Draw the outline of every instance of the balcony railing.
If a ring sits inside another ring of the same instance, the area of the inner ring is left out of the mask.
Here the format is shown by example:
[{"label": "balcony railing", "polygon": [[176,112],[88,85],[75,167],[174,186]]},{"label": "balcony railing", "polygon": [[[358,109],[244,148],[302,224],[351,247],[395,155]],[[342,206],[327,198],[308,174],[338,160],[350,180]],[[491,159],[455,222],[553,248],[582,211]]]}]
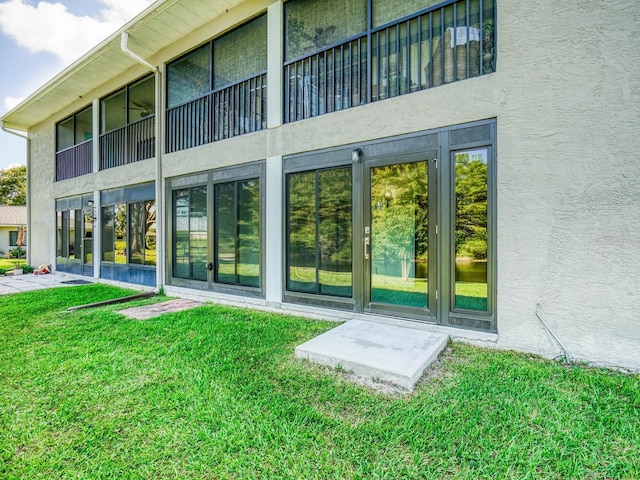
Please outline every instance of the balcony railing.
[{"label": "balcony railing", "polygon": [[155,115],[151,115],[141,120],[104,134],[100,136],[100,169],[102,170],[132,163],[154,157],[155,155]]},{"label": "balcony railing", "polygon": [[340,44],[331,46],[305,57],[288,61],[284,67],[284,122],[300,120],[366,103],[385,99],[493,72],[495,68],[494,35],[494,0],[462,0],[438,4],[392,23],[378,27]]},{"label": "balcony railing", "polygon": [[91,173],[93,169],[93,157],[92,152],[93,140],[88,140],[84,142],[56,153],[56,181],[64,180]]},{"label": "balcony railing", "polygon": [[328,113],[367,103],[367,36],[364,35],[337,46],[327,48],[307,57],[287,63],[284,68],[286,106],[284,113],[285,123]]},{"label": "balcony railing", "polygon": [[206,95],[186,103],[167,109],[166,153],[170,153],[260,130],[266,128],[266,71],[258,75],[218,89]]}]

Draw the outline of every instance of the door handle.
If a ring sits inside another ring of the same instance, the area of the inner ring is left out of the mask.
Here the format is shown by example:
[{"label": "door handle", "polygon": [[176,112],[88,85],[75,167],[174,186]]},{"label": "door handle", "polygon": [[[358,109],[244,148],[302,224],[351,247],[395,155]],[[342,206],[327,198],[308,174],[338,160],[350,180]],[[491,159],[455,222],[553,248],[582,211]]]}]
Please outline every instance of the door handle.
[{"label": "door handle", "polygon": [[364,237],[364,256],[365,260],[368,260],[370,257],[369,249],[370,243],[370,237],[366,236],[368,237]]}]

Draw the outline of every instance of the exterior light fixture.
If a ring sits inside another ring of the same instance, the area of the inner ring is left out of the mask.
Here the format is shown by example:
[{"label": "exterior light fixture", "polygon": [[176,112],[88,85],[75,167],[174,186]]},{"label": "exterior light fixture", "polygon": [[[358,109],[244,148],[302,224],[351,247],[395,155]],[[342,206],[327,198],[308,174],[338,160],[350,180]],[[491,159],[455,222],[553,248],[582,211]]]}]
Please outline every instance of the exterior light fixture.
[{"label": "exterior light fixture", "polygon": [[351,154],[352,162],[357,163],[360,161],[363,155],[363,151],[359,148],[354,148],[356,149],[353,149]]}]

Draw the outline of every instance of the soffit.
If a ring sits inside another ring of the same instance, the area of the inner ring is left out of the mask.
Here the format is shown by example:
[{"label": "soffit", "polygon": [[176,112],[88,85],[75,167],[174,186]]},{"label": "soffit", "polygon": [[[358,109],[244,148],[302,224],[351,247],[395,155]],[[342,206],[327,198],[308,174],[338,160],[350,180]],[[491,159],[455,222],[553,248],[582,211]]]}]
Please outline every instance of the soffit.
[{"label": "soffit", "polygon": [[213,20],[239,4],[243,0],[158,0],[143,12],[55,77],[1,118],[7,128],[24,131],[45,120],[54,114],[108,81],[119,76],[138,63],[120,49],[120,37],[123,32],[129,33],[129,48],[142,58],[147,59],[166,47]]}]

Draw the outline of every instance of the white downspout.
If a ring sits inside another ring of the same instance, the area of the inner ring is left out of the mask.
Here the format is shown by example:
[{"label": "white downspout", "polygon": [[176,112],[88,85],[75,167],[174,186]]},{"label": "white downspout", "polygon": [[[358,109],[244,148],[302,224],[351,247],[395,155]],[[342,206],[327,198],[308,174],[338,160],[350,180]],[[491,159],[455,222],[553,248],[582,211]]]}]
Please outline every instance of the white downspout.
[{"label": "white downspout", "polygon": [[[31,203],[29,195],[31,190],[30,185],[30,163],[31,153],[30,146],[31,140],[28,135],[25,135],[13,130],[6,128],[4,120],[0,120],[0,130],[12,135],[22,138],[26,140],[26,190],[27,194],[26,198],[27,216],[27,235],[31,232]],[[31,242],[28,236],[27,237],[27,243],[26,247],[27,255],[27,263],[31,264]]]},{"label": "white downspout", "polygon": [[122,32],[121,37],[121,50],[139,63],[145,66],[152,71],[156,73],[160,73],[159,72],[158,68],[154,66],[136,54],[128,48],[128,38],[129,36],[127,32]]},{"label": "white downspout", "polygon": [[163,117],[159,112],[161,111],[162,101],[162,85],[161,70],[130,50],[128,46],[128,40],[129,36],[127,32],[122,32],[121,37],[121,50],[137,62],[151,70],[155,75],[156,116],[155,127],[155,136],[156,140],[155,145],[156,167],[155,192],[156,200],[156,231],[157,235],[156,270],[156,289],[161,290],[164,286],[165,277],[164,273],[165,269],[165,258],[164,211],[164,191],[162,179],[162,147],[164,143],[163,129],[161,128],[161,121]]}]

